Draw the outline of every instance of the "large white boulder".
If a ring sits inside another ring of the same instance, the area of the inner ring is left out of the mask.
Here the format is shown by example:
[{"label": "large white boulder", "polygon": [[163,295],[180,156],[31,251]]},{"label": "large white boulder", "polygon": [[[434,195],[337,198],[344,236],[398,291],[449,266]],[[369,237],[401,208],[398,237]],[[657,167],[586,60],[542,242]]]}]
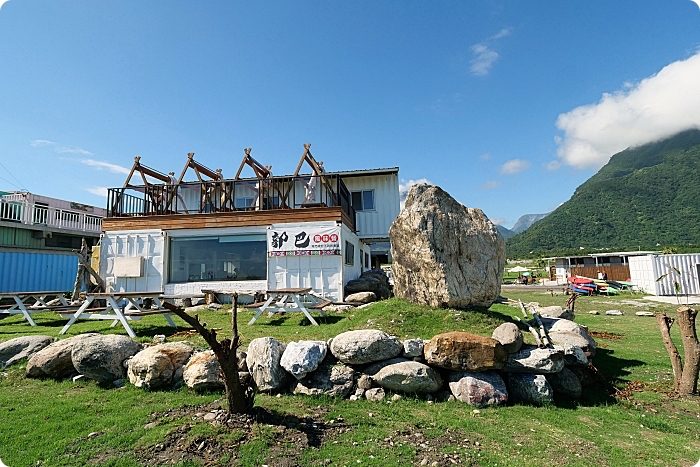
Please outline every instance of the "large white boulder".
[{"label": "large white boulder", "polygon": [[75,343],[71,352],[71,358],[76,370],[81,374],[100,383],[107,384],[125,377],[126,369],[123,364],[126,359],[135,356],[143,346],[127,336],[117,335],[99,335],[79,340]]},{"label": "large white boulder", "polygon": [[289,375],[280,364],[281,358],[287,345],[282,343],[271,337],[255,338],[250,343],[247,352],[246,360],[247,366],[259,391],[264,392],[275,391],[279,391],[285,388],[289,381]]},{"label": "large white boulder", "polygon": [[87,333],[78,335],[57,341],[44,348],[32,356],[27,363],[26,372],[27,377],[43,378],[46,377],[59,379],[68,377],[77,373],[71,357],[73,346],[78,342],[82,340],[100,336],[100,334],[94,333]]},{"label": "large white boulder", "polygon": [[495,226],[480,209],[465,207],[440,188],[434,185],[418,184],[410,189],[404,207],[390,228],[391,252],[393,258],[394,294],[410,301],[434,306],[455,307],[466,307],[472,305],[490,307],[499,295],[505,262],[505,241]]},{"label": "large white boulder", "polygon": [[291,374],[298,380],[303,379],[307,374],[316,370],[325,357],[327,352],[327,344],[322,341],[300,341],[298,342],[292,342],[288,343],[281,358],[280,364],[285,370]]}]

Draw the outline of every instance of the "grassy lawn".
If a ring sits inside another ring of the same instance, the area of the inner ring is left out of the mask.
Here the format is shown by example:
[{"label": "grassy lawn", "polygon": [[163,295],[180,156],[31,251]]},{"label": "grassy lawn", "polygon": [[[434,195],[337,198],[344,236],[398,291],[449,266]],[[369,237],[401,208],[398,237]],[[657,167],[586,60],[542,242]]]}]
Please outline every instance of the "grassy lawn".
[{"label": "grassy lawn", "polygon": [[[0,459],[9,466],[126,466],[159,465],[154,454],[169,441],[183,456],[167,465],[193,466],[206,465],[276,466],[281,465],[362,465],[401,466],[411,465],[532,466],[692,466],[700,459],[700,398],[676,398],[669,395],[672,380],[670,364],[654,319],[634,316],[635,310],[674,312],[675,306],[656,304],[627,295],[618,297],[581,297],[577,302],[577,321],[597,333],[598,351],[593,363],[612,384],[623,392],[615,399],[602,386],[588,389],[580,404],[562,403],[540,408],[519,405],[485,409],[475,413],[472,407],[460,402],[435,402],[409,397],[376,403],[301,396],[256,396],[258,419],[236,428],[211,425],[190,413],[215,407],[222,393],[197,394],[187,389],[148,392],[131,387],[105,389],[89,381],[32,380],[24,378],[24,364],[11,367],[0,373]],[[435,310],[394,299],[360,310],[330,315],[319,327],[309,326],[298,314],[261,319],[253,326],[240,325],[245,345],[255,337],[272,336],[285,342],[303,339],[327,339],[343,331],[366,328],[381,329],[396,336],[429,338],[443,331],[464,330],[489,336],[496,326],[521,312],[505,304],[496,304],[487,311]],[[31,327],[17,316],[0,321],[0,341],[28,334],[56,335],[66,321],[50,313],[34,314],[38,327]],[[150,316],[132,325],[140,340],[147,342],[156,334],[173,334],[161,316]],[[567,296],[533,291],[503,292],[510,299],[564,305]],[[124,333],[121,327],[110,328],[108,322],[84,320],[72,326],[70,335],[87,332]],[[199,318],[226,335],[230,327],[230,313],[203,310]],[[201,348],[206,344],[197,336],[180,335],[171,340],[186,340]],[[621,309],[625,316],[604,316],[607,309]],[[246,323],[253,315],[246,311],[240,313],[240,323]],[[195,455],[214,446],[209,457]],[[288,429],[269,420],[284,420]],[[589,315],[589,310],[599,310],[602,315]],[[206,405],[206,409],[186,409]]]}]

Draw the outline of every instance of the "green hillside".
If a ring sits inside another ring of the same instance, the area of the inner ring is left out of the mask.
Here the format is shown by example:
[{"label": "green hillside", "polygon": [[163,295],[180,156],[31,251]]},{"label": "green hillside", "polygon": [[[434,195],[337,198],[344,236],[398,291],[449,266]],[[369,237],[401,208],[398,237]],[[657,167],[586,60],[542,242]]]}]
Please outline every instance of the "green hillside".
[{"label": "green hillside", "polygon": [[662,141],[623,151],[614,155],[600,171],[576,189],[571,199],[525,231],[506,240],[508,257],[561,253],[581,247],[621,249],[656,248],[660,245],[700,245],[700,151],[700,130],[689,130]]}]

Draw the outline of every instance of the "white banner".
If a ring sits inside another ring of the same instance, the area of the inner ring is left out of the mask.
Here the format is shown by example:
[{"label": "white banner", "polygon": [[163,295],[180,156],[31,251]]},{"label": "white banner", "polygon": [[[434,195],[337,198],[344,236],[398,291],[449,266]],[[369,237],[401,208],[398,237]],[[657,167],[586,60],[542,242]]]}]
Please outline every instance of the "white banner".
[{"label": "white banner", "polygon": [[340,255],[340,227],[336,226],[327,228],[312,227],[291,227],[281,228],[277,227],[268,229],[267,234],[268,248],[269,256],[295,256],[318,255]]}]

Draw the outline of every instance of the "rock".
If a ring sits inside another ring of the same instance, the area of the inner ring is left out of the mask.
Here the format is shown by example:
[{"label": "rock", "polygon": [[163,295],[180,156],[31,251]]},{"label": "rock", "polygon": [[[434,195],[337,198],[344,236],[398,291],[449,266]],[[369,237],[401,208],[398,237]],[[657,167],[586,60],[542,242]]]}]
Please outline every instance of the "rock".
[{"label": "rock", "polygon": [[354,308],[354,306],[352,305],[347,304],[339,305],[332,304],[323,308],[324,313],[325,312],[336,312],[340,313],[348,311]]},{"label": "rock", "polygon": [[516,324],[508,322],[502,324],[495,329],[491,337],[502,344],[507,353],[513,353],[518,351],[522,347],[523,341],[523,336],[521,331]]},{"label": "rock", "polygon": [[564,346],[554,345],[554,349],[558,351],[563,352],[565,365],[570,366],[583,366],[588,365],[589,361],[586,355],[583,350],[579,347],[568,344],[562,345]]},{"label": "rock", "polygon": [[449,332],[434,336],[424,347],[424,355],[428,364],[451,370],[476,371],[484,371],[503,368],[508,355],[503,346],[495,339],[464,332]]},{"label": "rock", "polygon": [[352,392],[354,385],[356,373],[352,368],[341,363],[329,356],[319,365],[317,370],[309,374],[303,379],[297,382],[293,392],[296,394],[315,395],[327,395],[333,397],[345,398]]},{"label": "rock", "polygon": [[332,342],[330,348],[332,354],[339,360],[345,363],[352,364],[364,364],[389,359],[397,356],[402,352],[403,346],[396,337],[390,336],[383,331],[375,330],[357,330],[342,333],[335,337]]},{"label": "rock", "polygon": [[386,274],[381,270],[370,270],[362,273],[359,278],[348,282],[345,287],[346,294],[352,294],[360,292],[373,292],[378,299],[382,300],[390,297],[392,287]]},{"label": "rock", "polygon": [[362,304],[374,302],[378,299],[374,292],[358,292],[356,293],[350,294],[345,297],[345,302],[356,304]]},{"label": "rock", "polygon": [[13,364],[32,357],[37,352],[51,344],[53,342],[53,338],[49,336],[33,335],[35,336],[24,336],[11,339],[0,343],[0,369],[7,368]]},{"label": "rock", "polygon": [[637,315],[635,316],[646,317],[653,317],[656,315],[652,312],[644,311],[639,311],[635,313]]},{"label": "rock", "polygon": [[183,378],[185,384],[196,391],[201,391],[225,388],[224,381],[219,362],[212,350],[205,351],[196,353],[192,356],[184,367]]},{"label": "rock", "polygon": [[373,388],[365,391],[364,396],[367,400],[371,401],[375,401],[377,402],[382,400],[385,398],[386,394],[383,388]]},{"label": "rock", "polygon": [[321,362],[325,358],[327,351],[327,346],[325,342],[321,341],[301,341],[297,342],[292,342],[288,343],[281,358],[280,363],[283,368],[298,380],[303,379],[307,374],[316,370]]},{"label": "rock", "polygon": [[549,306],[545,307],[536,307],[535,311],[543,317],[558,318],[570,320],[574,320],[575,316],[572,311],[560,306]]},{"label": "rock", "polygon": [[423,357],[424,343],[423,339],[417,338],[415,339],[408,339],[402,342],[403,347],[403,351],[401,356],[406,358]]},{"label": "rock", "polygon": [[553,402],[553,391],[550,385],[544,375],[539,375],[523,373],[509,373],[508,378],[509,394],[512,401],[528,404],[541,405]]},{"label": "rock", "polygon": [[482,372],[478,373],[470,372],[448,372],[447,379],[450,390],[456,399],[477,407],[483,407],[491,405],[497,405],[505,403],[508,398],[508,393],[506,389],[505,383],[499,374],[495,372]]},{"label": "rock", "polygon": [[600,312],[596,310],[592,310],[588,312],[589,314],[594,315],[599,315],[600,313]]},{"label": "rock", "polygon": [[425,394],[437,391],[442,387],[442,379],[437,371],[424,364],[412,361],[402,361],[387,365],[372,376],[373,381],[385,389],[397,392],[412,394]]},{"label": "rock", "polygon": [[607,315],[612,316],[622,316],[623,314],[623,312],[619,310],[608,310],[604,313]]},{"label": "rock", "polygon": [[571,370],[564,368],[558,373],[554,373],[545,375],[547,380],[554,391],[555,394],[560,394],[572,399],[577,400],[581,398],[582,392],[582,386],[580,381],[576,375]]},{"label": "rock", "polygon": [[573,373],[574,373],[580,382],[583,390],[599,390],[608,386],[608,382],[606,380],[593,365],[590,364],[585,366],[574,366],[567,368]]},{"label": "rock", "polygon": [[283,368],[280,363],[281,358],[284,352],[286,345],[271,337],[255,338],[250,342],[247,353],[246,360],[247,366],[259,390],[263,392],[284,390],[289,380],[289,374]]},{"label": "rock", "polygon": [[548,334],[553,344],[561,346],[570,345],[580,347],[584,352],[589,360],[595,356],[596,346],[596,342],[588,333],[588,328],[568,320],[559,319],[557,320],[548,320],[544,322],[545,326],[548,330]]},{"label": "rock", "polygon": [[478,209],[465,207],[436,185],[417,184],[410,189],[404,207],[392,224],[389,232],[393,260],[394,294],[411,302],[443,307],[463,308],[469,306],[490,307],[499,295],[505,263],[505,241],[493,223]]},{"label": "rock", "polygon": [[561,371],[564,367],[564,353],[555,349],[546,348],[542,349],[532,346],[526,345],[518,352],[509,355],[503,371],[517,373],[531,373],[535,374],[554,373]]},{"label": "rock", "polygon": [[223,305],[222,305],[218,303],[211,303],[207,305],[207,309],[212,310],[219,310],[223,308]]},{"label": "rock", "polygon": [[373,389],[374,385],[370,376],[365,374],[363,374],[358,378],[357,382],[357,386],[359,389],[366,390]]},{"label": "rock", "polygon": [[395,402],[402,399],[402,396],[398,394],[394,394],[391,398],[391,401],[394,402]]},{"label": "rock", "polygon": [[103,384],[112,382],[117,379],[125,378],[126,370],[122,364],[124,360],[135,355],[142,349],[141,345],[127,336],[117,335],[100,335],[76,341],[70,355],[76,370],[87,377]]},{"label": "rock", "polygon": [[33,355],[27,363],[26,372],[27,377],[41,378],[46,377],[60,379],[69,377],[78,373],[74,366],[71,356],[71,353],[74,345],[81,340],[100,336],[100,334],[94,333],[87,333],[60,340],[46,347]]},{"label": "rock", "polygon": [[193,348],[182,342],[173,342],[148,347],[138,353],[129,361],[127,375],[130,383],[137,387],[152,389],[174,386],[176,371],[184,365],[193,353]]}]

